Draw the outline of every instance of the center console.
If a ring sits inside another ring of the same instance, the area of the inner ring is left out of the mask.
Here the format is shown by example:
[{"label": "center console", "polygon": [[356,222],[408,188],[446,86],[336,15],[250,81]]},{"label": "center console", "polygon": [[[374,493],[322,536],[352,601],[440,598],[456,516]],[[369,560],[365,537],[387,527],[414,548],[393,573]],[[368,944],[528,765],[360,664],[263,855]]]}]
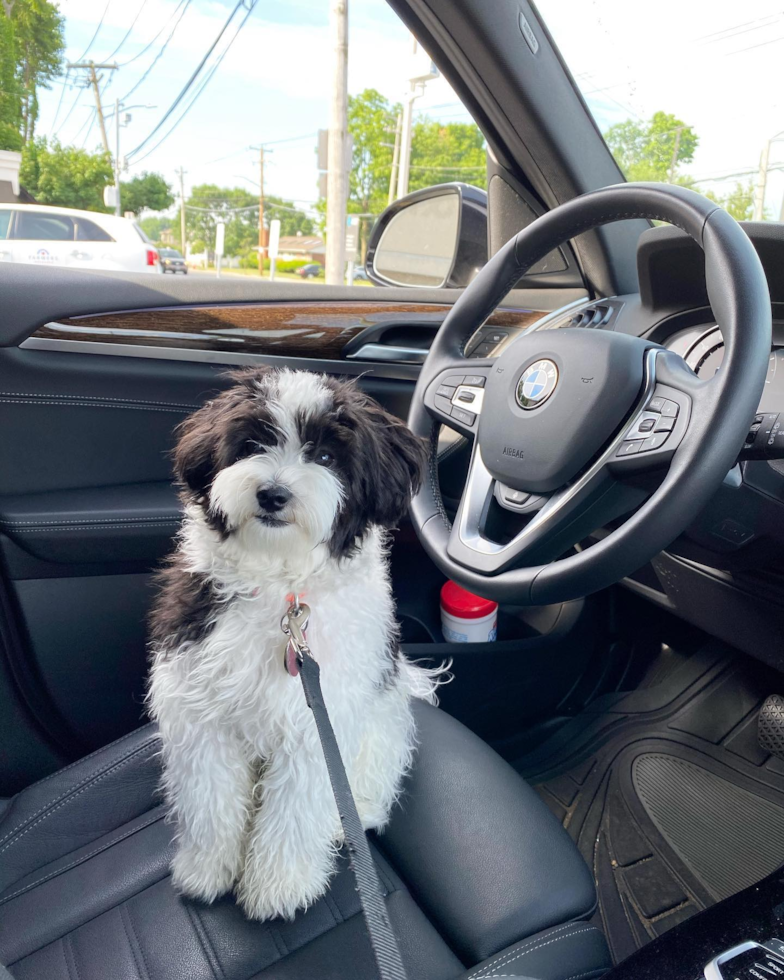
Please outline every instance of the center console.
[{"label": "center console", "polygon": [[607,974],[605,980],[727,980],[773,980],[784,977],[784,869],[780,869],[761,882],[715,905],[682,923],[647,945]]}]

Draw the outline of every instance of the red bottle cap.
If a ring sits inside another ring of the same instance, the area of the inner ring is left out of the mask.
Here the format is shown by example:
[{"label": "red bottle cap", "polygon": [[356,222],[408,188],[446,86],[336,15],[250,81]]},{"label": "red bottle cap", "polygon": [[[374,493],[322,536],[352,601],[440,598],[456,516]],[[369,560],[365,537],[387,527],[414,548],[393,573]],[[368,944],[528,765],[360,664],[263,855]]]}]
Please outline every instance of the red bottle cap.
[{"label": "red bottle cap", "polygon": [[466,619],[480,619],[497,610],[498,604],[491,600],[485,599],[469,592],[453,581],[449,580],[443,586],[441,590],[441,606],[449,614],[456,617]]}]

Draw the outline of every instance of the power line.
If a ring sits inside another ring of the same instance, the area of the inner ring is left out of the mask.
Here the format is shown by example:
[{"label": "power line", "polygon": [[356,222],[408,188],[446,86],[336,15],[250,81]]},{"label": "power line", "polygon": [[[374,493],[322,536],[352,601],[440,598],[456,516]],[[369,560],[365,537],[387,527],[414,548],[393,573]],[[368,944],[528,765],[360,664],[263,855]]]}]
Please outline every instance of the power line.
[{"label": "power line", "polygon": [[[224,49],[199,85],[193,96],[179,117],[157,143],[142,156],[132,162],[139,163],[153,153],[171,134],[183,120],[207,86],[253,11],[259,0],[249,0],[250,5],[245,16],[240,23],[235,32]],[[140,148],[144,146],[165,121],[185,94],[193,79],[200,69],[224,32],[239,7],[244,5],[245,0],[240,0],[224,26],[220,34],[183,90],[154,130],[129,156],[137,153]]]},{"label": "power line", "polygon": [[178,5],[169,18],[159,29],[153,37],[145,46],[143,49],[126,61],[119,65],[120,68],[126,67],[144,55],[155,43],[160,36],[166,29],[171,22],[176,16],[181,6],[187,0],[179,0]]},{"label": "power line", "polygon": [[113,52],[105,57],[103,61],[111,61],[120,50],[128,39],[133,29],[146,5],[149,0],[143,0],[127,31]]},{"label": "power line", "polygon": [[[244,0],[238,0],[227,20],[194,71],[162,118],[144,140],[128,154],[129,158],[138,153],[162,127],[183,99],[201,71],[210,56],[223,36],[240,7],[244,5]],[[253,9],[257,0],[252,0],[252,5],[249,11]]]},{"label": "power line", "polygon": [[95,32],[86,49],[76,60],[80,62],[84,60],[85,57],[92,47],[92,46],[97,38],[104,21],[107,12],[111,3],[111,0],[107,0],[107,2]]},{"label": "power line", "polygon": [[70,68],[67,68],[63,81],[62,87],[55,114],[52,123],[52,130],[55,127],[62,104],[70,72]]},{"label": "power line", "polygon": [[160,50],[146,70],[130,90],[122,97],[121,102],[127,102],[131,95],[136,91],[149,75],[166,50],[186,12],[190,6],[191,0],[184,0],[184,5],[180,14],[163,44]]},{"label": "power line", "polygon": [[55,131],[53,123],[53,136],[56,136],[63,129],[80,99],[85,87],[77,85],[77,91],[76,96],[59,127]]}]

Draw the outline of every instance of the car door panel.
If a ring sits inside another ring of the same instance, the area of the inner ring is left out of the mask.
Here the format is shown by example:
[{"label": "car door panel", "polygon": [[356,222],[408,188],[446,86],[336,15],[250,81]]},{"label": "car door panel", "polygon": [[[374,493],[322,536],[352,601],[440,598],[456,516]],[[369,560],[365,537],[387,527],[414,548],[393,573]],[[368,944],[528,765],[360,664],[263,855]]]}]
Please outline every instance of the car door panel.
[{"label": "car door panel", "polygon": [[[45,734],[41,751],[75,757],[129,731],[143,720],[146,614],[152,595],[152,573],[170,549],[180,522],[179,500],[171,483],[170,455],[179,421],[230,382],[226,370],[243,364],[291,366],[357,378],[363,388],[397,416],[405,418],[419,367],[414,363],[358,361],[347,357],[363,336],[388,347],[404,340],[424,351],[457,295],[456,291],[252,285],[194,282],[195,291],[168,277],[153,289],[144,278],[73,273],[41,279],[39,270],[28,267],[26,276],[14,275],[29,297],[26,305],[12,289],[0,330],[0,544],[6,600],[19,635],[6,651],[19,699]],[[498,317],[522,330],[545,311],[577,299],[574,291],[551,290],[514,297]],[[404,533],[404,549],[417,545]],[[0,785],[6,778],[0,759]],[[68,277],[82,281],[79,291]]]}]

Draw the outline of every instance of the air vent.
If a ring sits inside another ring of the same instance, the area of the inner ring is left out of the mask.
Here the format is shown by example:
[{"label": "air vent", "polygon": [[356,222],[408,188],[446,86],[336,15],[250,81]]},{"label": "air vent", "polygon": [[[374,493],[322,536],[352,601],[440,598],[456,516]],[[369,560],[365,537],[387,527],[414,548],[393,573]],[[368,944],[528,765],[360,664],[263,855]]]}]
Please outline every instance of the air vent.
[{"label": "air vent", "polygon": [[613,307],[607,304],[599,304],[586,307],[573,315],[563,326],[573,328],[590,328],[603,327],[609,323],[613,315],[614,311]]}]

